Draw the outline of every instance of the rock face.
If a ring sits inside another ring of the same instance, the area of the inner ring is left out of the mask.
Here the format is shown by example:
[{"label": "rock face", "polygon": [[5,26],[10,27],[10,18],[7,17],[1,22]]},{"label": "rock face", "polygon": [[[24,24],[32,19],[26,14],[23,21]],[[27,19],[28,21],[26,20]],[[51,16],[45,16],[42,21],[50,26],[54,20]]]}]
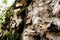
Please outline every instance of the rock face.
[{"label": "rock face", "polygon": [[2,25],[3,25],[1,29],[2,31],[0,33],[0,40],[60,40],[60,0],[15,0],[14,4],[12,5],[14,6],[12,6],[7,10],[5,19],[5,23],[2,23]]},{"label": "rock face", "polygon": [[[59,13],[60,9],[60,0],[33,0],[29,6],[27,7],[28,9],[28,11],[26,19],[26,25],[24,30],[22,34],[22,40],[60,40],[60,35],[59,37],[60,33],[60,15],[59,17],[60,13],[59,15],[60,11]],[[39,35],[39,36],[38,37],[38,35]]]}]

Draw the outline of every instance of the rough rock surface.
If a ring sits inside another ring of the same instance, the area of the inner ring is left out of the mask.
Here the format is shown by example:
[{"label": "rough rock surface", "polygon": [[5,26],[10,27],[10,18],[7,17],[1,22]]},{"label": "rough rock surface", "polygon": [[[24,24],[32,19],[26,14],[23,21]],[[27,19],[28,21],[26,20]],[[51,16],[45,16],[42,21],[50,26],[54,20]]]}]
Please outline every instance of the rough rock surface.
[{"label": "rough rock surface", "polygon": [[60,0],[15,0],[15,4],[14,2],[13,6],[10,6],[12,7],[8,9],[7,12],[5,20],[5,23],[2,23],[3,27],[1,29],[2,31],[0,33],[0,40],[60,40]]},{"label": "rough rock surface", "polygon": [[60,13],[60,0],[33,0],[29,6],[28,7],[27,6],[28,10],[26,21],[26,26],[22,34],[22,40],[60,40],[60,35],[59,37],[60,33],[60,15],[59,17]]}]

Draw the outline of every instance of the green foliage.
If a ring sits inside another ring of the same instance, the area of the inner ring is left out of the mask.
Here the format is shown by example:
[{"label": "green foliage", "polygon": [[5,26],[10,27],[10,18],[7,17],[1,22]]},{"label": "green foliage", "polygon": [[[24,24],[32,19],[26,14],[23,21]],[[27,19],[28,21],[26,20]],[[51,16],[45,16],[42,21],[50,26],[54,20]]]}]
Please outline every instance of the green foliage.
[{"label": "green foliage", "polygon": [[[1,10],[2,13],[0,13],[0,26],[0,30],[5,31],[1,29],[2,27],[6,27],[6,31],[7,30],[7,26],[10,22],[10,17],[15,14],[19,14],[15,12],[14,11],[13,4],[11,7],[7,7],[5,10]],[[17,40],[20,35],[20,32],[19,34],[18,30],[22,31],[18,28],[16,31],[14,29],[15,33],[13,34],[12,35],[12,30],[6,32],[6,34],[1,37],[0,40]],[[27,9],[27,7],[23,7],[22,9],[21,7],[21,11],[18,11],[21,13]],[[8,3],[6,2],[8,1],[4,0],[4,3]]]},{"label": "green foliage", "polygon": [[12,31],[8,32],[0,39],[1,40],[8,40],[6,39],[11,40],[17,40],[19,36],[19,34],[20,33],[16,32],[13,34],[10,32]]},{"label": "green foliage", "polygon": [[4,0],[3,3],[7,4],[7,0]]}]

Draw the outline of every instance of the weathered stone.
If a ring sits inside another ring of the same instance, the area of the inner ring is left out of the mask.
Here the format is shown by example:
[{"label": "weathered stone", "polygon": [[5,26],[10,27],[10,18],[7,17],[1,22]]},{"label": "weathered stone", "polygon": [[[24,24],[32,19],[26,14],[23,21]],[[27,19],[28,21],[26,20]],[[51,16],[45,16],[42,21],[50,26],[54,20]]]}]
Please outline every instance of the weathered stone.
[{"label": "weathered stone", "polygon": [[[54,35],[54,33],[53,32],[58,32],[59,34],[58,35],[60,35],[60,33],[58,31],[60,31],[59,27],[60,28],[60,18],[57,17],[58,15],[60,15],[59,12],[60,11],[60,7],[59,7],[60,6],[59,4],[59,0],[34,0],[32,1],[32,4],[29,5],[29,7],[28,7],[28,14],[27,14],[27,18],[26,18],[27,20],[26,20],[26,24],[28,24],[28,25],[26,25],[27,28],[24,30],[23,33],[22,37],[24,37],[23,39],[24,40],[25,36],[28,36],[29,37],[29,35],[35,36],[34,35],[30,34],[34,30],[35,32],[32,33],[36,35],[40,35],[40,37],[42,37],[42,38],[40,38],[39,40],[41,39],[41,40],[60,40],[59,38],[60,36],[57,36],[57,34]],[[50,33],[47,33],[51,31],[52,35]],[[28,30],[31,30],[31,32],[29,32]],[[29,24],[29,23],[31,23],[32,20],[32,24]],[[28,28],[33,27],[31,29]],[[26,34],[24,32],[25,32],[25,30],[26,30]],[[26,29],[28,29],[27,31]],[[30,26],[27,26],[30,25]],[[46,36],[43,35],[46,35]],[[29,39],[26,39],[29,40]],[[31,26],[31,25],[33,25]],[[49,31],[47,32],[47,31]],[[24,36],[24,35],[26,35]],[[52,24],[52,25],[51,25]],[[56,36],[55,36],[56,35]],[[46,36],[47,36],[47,37]],[[34,37],[33,37],[34,38]],[[32,39],[31,40],[32,40]],[[35,40],[35,39],[34,40]]]}]

